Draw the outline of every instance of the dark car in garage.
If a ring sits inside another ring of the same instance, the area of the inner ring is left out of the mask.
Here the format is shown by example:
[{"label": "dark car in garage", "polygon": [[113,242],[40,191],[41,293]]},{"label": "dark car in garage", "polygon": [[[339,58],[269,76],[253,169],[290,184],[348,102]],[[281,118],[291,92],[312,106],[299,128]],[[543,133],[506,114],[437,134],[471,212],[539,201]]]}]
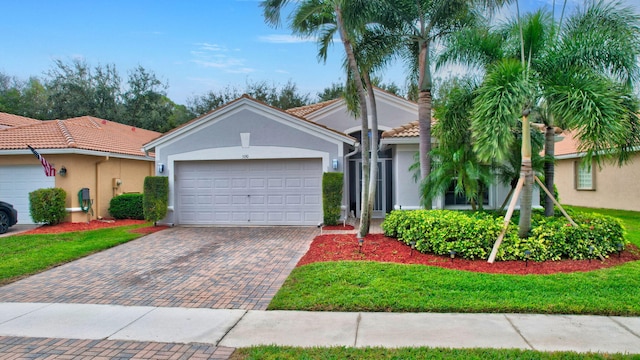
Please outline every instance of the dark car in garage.
[{"label": "dark car in garage", "polygon": [[17,212],[11,204],[1,201],[0,202],[0,234],[7,232],[9,228],[17,223]]}]

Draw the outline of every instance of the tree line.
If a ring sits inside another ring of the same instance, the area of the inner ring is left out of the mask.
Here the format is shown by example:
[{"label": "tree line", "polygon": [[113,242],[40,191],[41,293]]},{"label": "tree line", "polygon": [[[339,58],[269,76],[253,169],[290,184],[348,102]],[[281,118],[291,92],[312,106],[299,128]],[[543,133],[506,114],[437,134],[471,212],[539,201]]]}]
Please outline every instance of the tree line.
[{"label": "tree line", "polygon": [[[168,84],[151,71],[139,66],[129,71],[125,82],[113,64],[92,66],[81,60],[73,60],[67,63],[57,59],[43,77],[30,77],[27,81],[0,72],[0,111],[41,120],[64,119],[88,115],[154,131],[165,132],[212,110],[245,94],[270,105],[284,110],[309,104],[315,101],[325,101],[344,96],[345,86],[341,83],[335,83],[318,93],[315,99],[308,93],[302,93],[294,82],[290,81],[281,86],[263,81],[247,83],[244,88],[230,86],[188,98],[186,105],[177,104],[167,96]],[[377,86],[398,95],[402,90],[395,84],[385,84],[377,78]]]}]

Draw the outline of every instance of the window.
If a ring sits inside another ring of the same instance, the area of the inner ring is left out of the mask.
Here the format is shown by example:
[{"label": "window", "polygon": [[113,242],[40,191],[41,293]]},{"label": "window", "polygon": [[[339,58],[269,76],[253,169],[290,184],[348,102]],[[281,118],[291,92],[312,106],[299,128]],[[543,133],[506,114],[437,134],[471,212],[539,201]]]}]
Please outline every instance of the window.
[{"label": "window", "polygon": [[[457,195],[455,192],[455,180],[454,180],[445,194],[445,206],[464,205],[470,205],[470,201],[463,194]],[[481,183],[481,188],[483,197],[482,201],[483,205],[489,205],[489,194],[488,187]]]},{"label": "window", "polygon": [[586,163],[583,161],[576,161],[575,166],[575,184],[577,190],[595,190],[594,173],[594,168],[591,163]]}]

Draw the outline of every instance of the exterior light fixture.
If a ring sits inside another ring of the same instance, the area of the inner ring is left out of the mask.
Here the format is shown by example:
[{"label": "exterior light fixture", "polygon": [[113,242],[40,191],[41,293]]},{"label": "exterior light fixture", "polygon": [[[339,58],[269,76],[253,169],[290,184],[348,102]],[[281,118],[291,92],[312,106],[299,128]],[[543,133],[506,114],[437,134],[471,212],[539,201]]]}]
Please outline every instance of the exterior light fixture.
[{"label": "exterior light fixture", "polygon": [[362,251],[364,240],[363,238],[358,238],[359,252],[362,253]]},{"label": "exterior light fixture", "polygon": [[63,166],[62,166],[59,172],[58,173],[59,175],[64,177],[65,175],[66,177],[67,172],[67,168]]},{"label": "exterior light fixture", "polygon": [[531,253],[531,251],[529,250],[525,250],[524,254],[525,256],[525,267],[528,267],[528,263]]},{"label": "exterior light fixture", "polygon": [[157,166],[157,172],[159,173],[163,173],[165,168],[165,165],[162,163],[158,163]]},{"label": "exterior light fixture", "polygon": [[411,241],[410,244],[411,247],[410,256],[412,256],[413,252],[414,251],[416,246],[416,242],[415,241]]},{"label": "exterior light fixture", "polygon": [[623,245],[622,243],[618,243],[617,246],[618,257],[620,258],[621,256],[621,252],[623,249]]},{"label": "exterior light fixture", "polygon": [[332,162],[332,168],[333,170],[337,170],[338,168],[338,159],[333,159]]},{"label": "exterior light fixture", "polygon": [[456,251],[454,250],[450,250],[449,255],[450,253],[451,262],[453,262],[456,255]]}]

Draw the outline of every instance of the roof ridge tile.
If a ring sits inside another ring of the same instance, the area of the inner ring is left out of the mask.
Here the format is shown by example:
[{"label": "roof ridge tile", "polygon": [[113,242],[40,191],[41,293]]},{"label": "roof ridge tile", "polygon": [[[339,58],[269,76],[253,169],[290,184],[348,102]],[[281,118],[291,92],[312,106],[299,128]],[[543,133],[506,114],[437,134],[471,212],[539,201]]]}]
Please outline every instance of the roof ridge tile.
[{"label": "roof ridge tile", "polygon": [[73,137],[70,133],[68,129],[62,120],[57,120],[57,124],[63,135],[68,146],[71,147],[75,148],[77,146],[75,141]]}]

